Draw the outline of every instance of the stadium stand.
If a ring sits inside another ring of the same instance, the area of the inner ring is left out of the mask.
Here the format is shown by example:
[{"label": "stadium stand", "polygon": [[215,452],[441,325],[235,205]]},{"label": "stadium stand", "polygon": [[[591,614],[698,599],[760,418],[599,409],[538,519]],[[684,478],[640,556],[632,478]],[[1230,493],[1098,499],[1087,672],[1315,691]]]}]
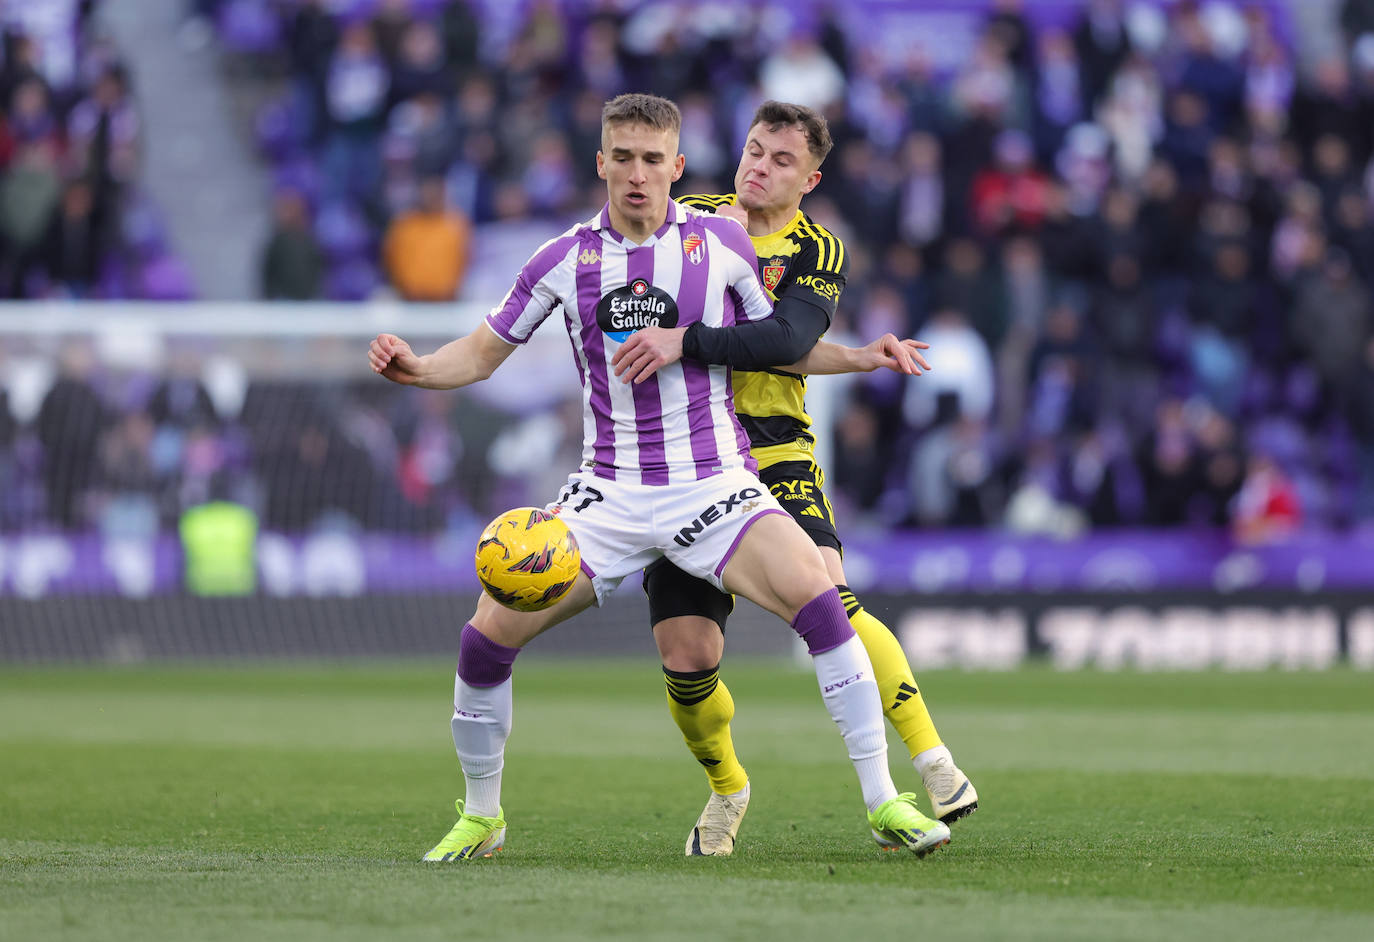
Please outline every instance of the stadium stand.
[{"label": "stadium stand", "polygon": [[184,266],[167,240],[160,210],[149,201],[140,181],[141,151],[144,145],[138,102],[133,97],[126,62],[95,22],[99,3],[89,0],[37,0],[5,6],[3,16],[3,64],[0,68],[0,296],[11,299],[119,299],[184,300],[195,294]]},{"label": "stadium stand", "polygon": [[[888,329],[934,342],[936,371],[912,384],[878,373],[845,386],[833,424],[832,494],[857,529],[1005,526],[1018,533],[1062,536],[1115,527],[1231,529],[1242,541],[1281,541],[1295,532],[1359,531],[1374,519],[1374,223],[1371,218],[1374,45],[1350,1],[1338,50],[1299,69],[1284,3],[928,2],[915,12],[890,4],[752,6],[723,17],[717,5],[406,0],[205,0],[192,6],[212,24],[221,50],[281,77],[253,130],[278,209],[263,255],[263,297],[346,301],[392,297],[382,253],[389,224],[412,207],[423,180],[443,177],[448,209],[482,256],[454,292],[460,301],[492,303],[482,272],[512,272],[533,245],[601,203],[591,163],[602,100],[626,88],[653,89],[683,103],[689,173],[679,192],[727,191],[742,130],[762,95],[812,101],[826,110],[838,143],[807,210],[845,237],[854,258],[835,333],[866,338]],[[455,513],[476,520],[534,492],[510,481],[495,444],[513,416],[466,397],[446,408],[370,386],[253,374],[240,409],[208,408],[203,372],[114,377],[73,348],[40,408],[0,425],[1,514],[7,528],[125,526],[165,532],[189,504],[225,492],[253,505],[268,528],[295,533],[326,517],[381,531],[440,532]],[[90,4],[73,4],[67,79],[48,78],[19,17],[8,22],[0,219],[12,295],[175,298],[190,293],[156,211],[138,193],[138,121],[117,52],[88,28]]]}]

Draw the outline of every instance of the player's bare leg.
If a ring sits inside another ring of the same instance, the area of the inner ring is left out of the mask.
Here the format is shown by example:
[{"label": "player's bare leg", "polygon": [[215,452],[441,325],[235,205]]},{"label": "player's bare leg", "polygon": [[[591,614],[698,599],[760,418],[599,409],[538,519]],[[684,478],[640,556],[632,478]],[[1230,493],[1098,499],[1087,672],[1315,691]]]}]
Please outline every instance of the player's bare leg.
[{"label": "player's bare leg", "polygon": [[463,770],[467,796],[456,803],[460,818],[448,834],[422,858],[427,861],[442,862],[490,856],[503,845],[506,825],[500,803],[501,780],[505,746],[510,733],[513,710],[511,670],[520,648],[539,634],[590,606],[596,598],[592,584],[584,571],[565,597],[545,611],[522,613],[501,606],[484,593],[471,620],[462,629],[459,660],[454,685],[454,710],[451,722],[453,741]]},{"label": "player's bare leg", "polygon": [[863,645],[873,666],[885,715],[906,746],[930,799],[934,816],[949,824],[975,811],[978,806],[978,793],[968,778],[954,762],[952,755],[939,736],[899,640],[886,625],[866,610],[848,588],[840,553],[832,547],[822,546],[820,550],[831,579],[838,588],[850,623]]},{"label": "player's bare leg", "polygon": [[721,629],[713,620],[696,615],[667,618],[655,624],[653,630],[663,665],[669,711],[691,752],[704,768],[712,792],[705,807],[688,836],[684,850],[688,856],[727,856],[733,852],[740,824],[749,805],[749,778],[735,753],[730,728],[735,706],[724,681],[719,678],[719,666],[725,646]]}]

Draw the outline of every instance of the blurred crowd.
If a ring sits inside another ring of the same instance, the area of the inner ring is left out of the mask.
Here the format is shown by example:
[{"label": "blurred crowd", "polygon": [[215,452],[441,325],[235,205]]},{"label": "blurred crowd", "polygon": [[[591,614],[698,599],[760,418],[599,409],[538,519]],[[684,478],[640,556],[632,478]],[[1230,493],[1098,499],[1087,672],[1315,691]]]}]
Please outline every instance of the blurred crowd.
[{"label": "blurred crowd", "polygon": [[97,0],[25,0],[21,3],[0,4],[0,217],[0,298],[182,299],[192,294],[184,268],[167,246],[159,213],[140,192],[139,179],[143,133],[126,66],[111,42],[94,25]]},{"label": "blurred crowd", "polygon": [[1374,2],[1345,0],[1328,54],[1299,71],[1286,7],[1276,3],[1132,3],[1086,0],[1078,6],[1002,0],[973,4],[983,18],[967,56],[945,68],[917,41],[893,55],[861,4],[724,5],[691,3],[535,2],[513,5],[497,30],[491,4],[430,0],[226,1],[218,21],[229,44],[248,7],[273,17],[239,46],[283,59],[290,89],[263,112],[258,141],[277,166],[280,223],[265,254],[265,293],[272,297],[365,296],[386,280],[405,298],[432,299],[461,290],[471,226],[536,217],[571,221],[602,202],[593,171],[600,103],[624,89],[651,89],[681,103],[689,173],[676,192],[727,191],[750,113],[764,97],[804,102],[826,112],[837,144],[806,210],[847,239],[853,264],[837,327],[866,338],[888,330],[934,343],[936,372],[914,384],[875,374],[854,386],[837,427],[833,488],[859,515],[926,526],[1006,523],[1023,530],[1071,533],[1088,526],[1229,524],[1248,538],[1269,539],[1304,523],[1345,526],[1374,515],[1374,358],[1369,283],[1374,274],[1371,154],[1374,131]]},{"label": "blurred crowd", "polygon": [[[749,116],[764,97],[800,101],[827,113],[837,145],[804,209],[846,239],[852,267],[835,332],[867,339],[886,331],[930,341],[935,371],[913,382],[879,372],[851,382],[836,417],[829,489],[844,519],[881,525],[986,526],[1066,535],[1101,526],[1227,526],[1245,542],[1277,540],[1299,527],[1351,527],[1374,520],[1374,0],[1342,0],[1329,51],[1301,69],[1283,3],[982,0],[968,53],[948,63],[921,42],[888,43],[869,19],[894,4],[763,4],[420,0],[197,0],[224,48],[282,76],[282,92],[261,109],[255,130],[276,190],[274,228],[261,254],[264,298],[360,300],[387,289],[408,300],[441,301],[461,296],[474,240],[506,223],[584,218],[605,200],[593,170],[602,101],[624,90],[652,90],[681,104],[687,176],[674,192],[728,192]],[[402,397],[384,422],[364,398],[331,402],[315,432],[250,427],[240,455],[282,523],[306,524],[304,507],[343,505],[297,467],[356,471],[347,513],[364,524],[439,526],[456,482],[489,481],[491,465],[476,466],[502,429],[475,443],[450,409]],[[419,499],[399,518],[367,509],[381,491]],[[281,390],[276,404],[261,415],[291,415]]]}]

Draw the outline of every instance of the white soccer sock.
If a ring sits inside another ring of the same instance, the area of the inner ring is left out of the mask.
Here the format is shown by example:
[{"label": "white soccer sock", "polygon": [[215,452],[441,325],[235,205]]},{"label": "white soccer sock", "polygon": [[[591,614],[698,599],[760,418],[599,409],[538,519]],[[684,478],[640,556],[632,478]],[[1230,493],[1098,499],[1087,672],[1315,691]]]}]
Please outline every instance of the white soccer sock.
[{"label": "white soccer sock", "polygon": [[924,775],[928,767],[940,758],[947,759],[952,766],[953,762],[952,755],[946,745],[941,745],[925,750],[913,757],[913,765],[920,775]]},{"label": "white soccer sock", "polygon": [[454,712],[451,725],[454,744],[463,769],[466,784],[465,813],[486,817],[496,817],[499,813],[504,750],[511,730],[513,710],[512,680],[508,677],[495,687],[474,687],[455,677]]},{"label": "white soccer sock", "polygon": [[881,701],[871,664],[859,638],[853,636],[837,647],[813,657],[813,664],[827,710],[839,728],[860,781],[864,802],[870,812],[898,794],[887,766],[887,747]]}]

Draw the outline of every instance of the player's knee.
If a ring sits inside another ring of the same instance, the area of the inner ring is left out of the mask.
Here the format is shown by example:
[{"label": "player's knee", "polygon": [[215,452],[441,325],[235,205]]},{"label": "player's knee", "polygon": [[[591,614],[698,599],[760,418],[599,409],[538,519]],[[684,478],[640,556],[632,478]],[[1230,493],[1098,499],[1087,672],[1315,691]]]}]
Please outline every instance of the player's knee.
[{"label": "player's knee", "polygon": [[720,628],[714,621],[700,616],[681,616],[663,620],[654,626],[654,634],[663,665],[670,670],[687,672],[711,669],[718,665],[723,654],[723,635]]},{"label": "player's knee", "polygon": [[790,617],[795,617],[800,610],[816,598],[836,588],[818,555],[815,560],[808,560],[805,564],[799,565],[779,587],[779,598],[790,612]]}]

